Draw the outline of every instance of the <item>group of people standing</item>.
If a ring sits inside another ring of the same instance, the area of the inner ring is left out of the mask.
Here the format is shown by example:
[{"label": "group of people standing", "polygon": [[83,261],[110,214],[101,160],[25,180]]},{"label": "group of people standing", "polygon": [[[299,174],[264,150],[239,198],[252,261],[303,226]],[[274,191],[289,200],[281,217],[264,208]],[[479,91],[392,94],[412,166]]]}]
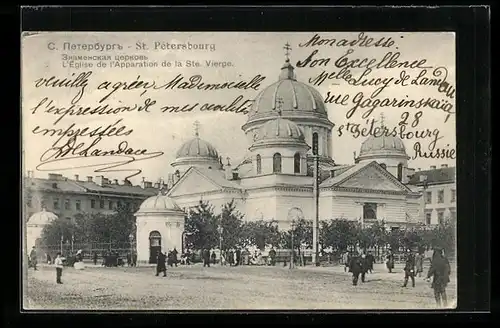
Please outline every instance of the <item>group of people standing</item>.
[{"label": "group of people standing", "polygon": [[163,273],[163,277],[166,277],[167,265],[167,264],[171,267],[175,266],[176,267],[177,267],[178,261],[178,252],[175,247],[174,249],[170,251],[166,254],[161,251],[162,250],[158,251],[156,267],[156,276],[159,276],[160,273]]},{"label": "group of people standing", "polygon": [[[434,252],[430,262],[430,266],[426,278],[428,282],[433,278],[431,286],[433,288],[436,302],[438,306],[447,306],[447,301],[446,288],[450,280],[451,268],[448,260],[444,255],[442,248],[434,248]],[[356,253],[345,253],[343,258],[345,265],[344,271],[349,271],[352,275],[352,285],[357,286],[360,275],[363,283],[365,282],[365,277],[368,272],[372,272],[375,259],[371,253],[365,254]],[[421,277],[423,270],[424,254],[419,251],[416,255],[408,248],[404,256],[404,278],[402,287],[406,288],[410,279],[413,287],[415,287],[415,276]],[[393,272],[395,260],[393,254],[390,250],[386,257],[386,266],[389,273]]]}]

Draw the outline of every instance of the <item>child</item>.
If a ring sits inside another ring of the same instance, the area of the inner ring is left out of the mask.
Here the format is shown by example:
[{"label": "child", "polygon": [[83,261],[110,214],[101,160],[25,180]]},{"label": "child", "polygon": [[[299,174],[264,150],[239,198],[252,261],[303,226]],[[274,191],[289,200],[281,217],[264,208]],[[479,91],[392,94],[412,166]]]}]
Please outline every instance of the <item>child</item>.
[{"label": "child", "polygon": [[55,260],[54,263],[56,267],[56,281],[58,284],[62,284],[61,277],[62,277],[63,263],[64,258],[62,257],[60,252],[58,252]]}]

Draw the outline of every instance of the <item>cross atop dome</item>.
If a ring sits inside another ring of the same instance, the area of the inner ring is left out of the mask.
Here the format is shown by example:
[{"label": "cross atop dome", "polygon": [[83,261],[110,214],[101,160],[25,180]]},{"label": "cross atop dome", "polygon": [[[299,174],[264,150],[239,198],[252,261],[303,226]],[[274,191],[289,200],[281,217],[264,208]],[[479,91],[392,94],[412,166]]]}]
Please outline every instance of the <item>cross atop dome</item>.
[{"label": "cross atop dome", "polygon": [[198,137],[199,137],[199,131],[200,125],[201,125],[199,121],[196,120],[193,124],[195,131],[195,136]]},{"label": "cross atop dome", "polygon": [[290,80],[294,80],[294,67],[290,64],[290,60],[289,56],[292,48],[288,42],[287,42],[283,48],[285,51],[285,58],[286,56],[285,64],[282,66],[280,75],[279,79],[282,80],[286,80],[286,79]]},{"label": "cross atop dome", "polygon": [[384,126],[385,122],[385,117],[383,111],[380,115],[381,127],[383,128],[385,125]]},{"label": "cross atop dome", "polygon": [[292,49],[289,43],[287,42],[283,48],[285,51],[286,62],[289,62],[289,56]]}]

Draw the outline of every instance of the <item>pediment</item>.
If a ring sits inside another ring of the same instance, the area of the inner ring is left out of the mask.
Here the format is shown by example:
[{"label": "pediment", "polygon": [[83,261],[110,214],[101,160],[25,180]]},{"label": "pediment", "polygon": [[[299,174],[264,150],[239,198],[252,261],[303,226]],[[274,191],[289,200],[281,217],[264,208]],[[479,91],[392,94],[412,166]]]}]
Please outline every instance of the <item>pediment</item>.
[{"label": "pediment", "polygon": [[404,186],[399,183],[394,177],[388,176],[390,173],[385,174],[378,168],[372,165],[370,165],[359,171],[353,174],[345,180],[337,185],[338,187],[347,188],[355,188],[368,190],[397,191],[409,191]]},{"label": "pediment", "polygon": [[171,190],[168,195],[172,197],[178,197],[186,195],[191,195],[195,194],[211,192],[215,191],[219,191],[223,188],[218,185],[203,175],[198,171],[193,169],[189,169],[186,173],[179,181]]}]

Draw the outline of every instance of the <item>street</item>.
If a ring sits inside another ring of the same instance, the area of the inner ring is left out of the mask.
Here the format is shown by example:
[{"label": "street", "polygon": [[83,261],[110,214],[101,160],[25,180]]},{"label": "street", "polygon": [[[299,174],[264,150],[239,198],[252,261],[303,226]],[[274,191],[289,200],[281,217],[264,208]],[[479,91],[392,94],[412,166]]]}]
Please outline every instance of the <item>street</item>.
[{"label": "street", "polygon": [[[181,310],[228,309],[235,310],[266,309],[436,309],[433,291],[423,277],[416,278],[416,287],[412,289],[410,281],[407,288],[402,288],[404,274],[401,265],[395,267],[395,273],[389,274],[383,264],[375,264],[375,272],[367,275],[367,282],[352,286],[351,274],[344,272],[343,266],[327,267],[300,267],[290,270],[286,267],[257,267],[251,266],[229,267],[214,266],[207,268],[197,265],[168,268],[167,277],[155,277],[155,267],[145,267],[131,268],[125,267],[113,268],[95,267],[91,265],[83,271],[65,267],[61,285],[55,284],[55,268],[47,265],[40,267],[38,271],[29,270],[24,300],[24,309],[125,310]],[[449,307],[456,307],[456,281],[453,269],[451,281],[447,289]]]}]

